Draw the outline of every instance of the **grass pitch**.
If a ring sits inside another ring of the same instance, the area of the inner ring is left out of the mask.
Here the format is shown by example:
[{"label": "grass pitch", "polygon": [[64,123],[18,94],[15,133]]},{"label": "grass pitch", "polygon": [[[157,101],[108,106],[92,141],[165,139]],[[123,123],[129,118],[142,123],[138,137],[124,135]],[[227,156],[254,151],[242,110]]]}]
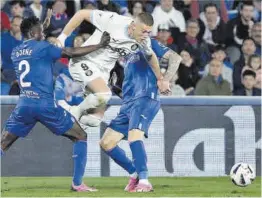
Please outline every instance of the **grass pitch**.
[{"label": "grass pitch", "polygon": [[85,178],[86,184],[97,187],[100,192],[86,193],[79,193],[70,191],[71,178],[67,177],[1,177],[1,196],[4,197],[143,197],[199,197],[237,197],[241,196],[248,197],[261,197],[261,177],[257,177],[253,184],[247,187],[242,188],[236,186],[230,181],[229,177],[183,177],[152,177],[150,180],[154,187],[154,192],[148,193],[127,193],[123,191],[124,188],[127,183],[127,178],[121,177],[90,178]]}]

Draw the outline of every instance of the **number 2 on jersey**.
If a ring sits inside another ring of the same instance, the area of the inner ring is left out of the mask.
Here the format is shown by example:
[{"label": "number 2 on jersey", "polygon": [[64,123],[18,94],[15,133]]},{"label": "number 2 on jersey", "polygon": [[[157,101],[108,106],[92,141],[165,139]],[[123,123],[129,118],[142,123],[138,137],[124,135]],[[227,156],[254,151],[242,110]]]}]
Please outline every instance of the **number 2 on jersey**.
[{"label": "number 2 on jersey", "polygon": [[20,72],[23,68],[24,65],[25,67],[25,71],[21,73],[20,78],[20,83],[22,87],[29,87],[31,86],[31,82],[24,82],[24,79],[26,75],[30,72],[30,66],[28,62],[29,61],[23,60],[19,63],[19,68],[18,68]]}]

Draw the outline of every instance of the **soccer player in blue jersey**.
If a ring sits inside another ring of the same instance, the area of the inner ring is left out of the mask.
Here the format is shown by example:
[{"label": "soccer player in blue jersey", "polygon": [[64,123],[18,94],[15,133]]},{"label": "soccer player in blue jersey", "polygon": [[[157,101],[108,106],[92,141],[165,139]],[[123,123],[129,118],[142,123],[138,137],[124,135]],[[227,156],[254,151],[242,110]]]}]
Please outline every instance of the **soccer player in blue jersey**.
[{"label": "soccer player in blue jersey", "polygon": [[[158,73],[152,70],[144,53],[139,52],[129,60],[124,70],[124,79],[122,87],[122,94],[123,102],[119,113],[115,119],[111,121],[100,142],[102,148],[113,160],[130,174],[130,180],[124,191],[133,192],[149,192],[154,189],[148,180],[147,158],[144,146],[143,139],[144,137],[148,138],[148,130],[151,123],[160,108],[160,104],[158,92],[159,83],[156,76],[161,76],[159,69]],[[166,64],[166,70],[163,78],[168,81],[171,81],[177,70],[182,59],[180,56],[168,48],[160,44],[156,40],[151,39],[152,48],[162,63]],[[133,161],[126,156],[125,151],[118,146],[118,142],[123,139],[128,139],[133,158]],[[115,89],[119,91],[119,87]]]},{"label": "soccer player in blue jersey", "polygon": [[[59,48],[43,40],[43,27],[39,20],[35,17],[30,17],[29,19],[24,19],[21,25],[21,30],[26,40],[20,45],[13,50],[11,58],[13,62],[21,91],[20,97],[17,105],[7,121],[1,137],[1,156],[18,138],[27,136],[30,131],[38,121],[51,130],[55,134],[65,136],[74,142],[73,148],[74,174],[72,184],[72,190],[77,191],[96,191],[96,189],[86,186],[82,181],[83,176],[87,160],[87,135],[71,115],[61,107],[56,105],[54,98],[53,89],[54,84],[53,80],[52,67],[56,60],[63,56],[68,57],[73,57],[82,56],[106,46],[110,40],[109,34],[105,32],[100,42],[96,45],[91,45],[86,47],[72,48]],[[93,107],[97,105],[98,101],[90,102],[90,107]]]}]

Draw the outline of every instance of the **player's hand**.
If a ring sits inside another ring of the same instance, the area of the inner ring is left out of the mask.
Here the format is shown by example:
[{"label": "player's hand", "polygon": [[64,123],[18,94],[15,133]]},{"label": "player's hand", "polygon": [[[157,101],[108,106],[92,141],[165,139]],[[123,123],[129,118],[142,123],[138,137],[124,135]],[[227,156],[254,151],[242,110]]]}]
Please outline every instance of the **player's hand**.
[{"label": "player's hand", "polygon": [[166,80],[161,79],[163,80],[158,80],[157,83],[159,89],[161,94],[165,95],[169,95],[169,94],[171,91],[170,86],[170,82]]},{"label": "player's hand", "polygon": [[107,46],[109,43],[111,38],[109,33],[107,32],[103,32],[103,34],[101,38],[100,45],[103,46]]},{"label": "player's hand", "polygon": [[58,47],[62,48],[60,41],[56,38],[54,37],[48,37],[47,41],[52,44]]},{"label": "player's hand", "polygon": [[147,56],[152,56],[152,50],[149,46],[148,44],[148,40],[146,39],[144,40],[140,43],[143,49]]}]

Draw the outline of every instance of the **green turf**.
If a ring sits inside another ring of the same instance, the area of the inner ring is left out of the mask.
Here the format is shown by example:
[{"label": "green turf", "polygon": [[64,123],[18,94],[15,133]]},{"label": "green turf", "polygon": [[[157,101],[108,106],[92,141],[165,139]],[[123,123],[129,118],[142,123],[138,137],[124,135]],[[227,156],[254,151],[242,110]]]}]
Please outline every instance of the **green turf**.
[{"label": "green turf", "polygon": [[191,197],[204,196],[208,197],[212,196],[221,197],[235,196],[254,197],[261,197],[261,177],[256,178],[253,184],[244,188],[234,186],[228,177],[187,177],[189,178],[181,177],[155,177],[150,179],[154,187],[154,192],[148,193],[129,193],[123,192],[124,187],[127,182],[127,178],[121,177],[90,178],[86,178],[85,182],[92,186],[98,187],[99,192],[87,193],[81,193],[71,192],[69,189],[71,181],[71,178],[67,177],[1,177],[1,189],[2,197],[10,196],[15,197],[75,197],[79,196],[88,197],[131,197],[135,196],[166,197],[184,196]]}]

